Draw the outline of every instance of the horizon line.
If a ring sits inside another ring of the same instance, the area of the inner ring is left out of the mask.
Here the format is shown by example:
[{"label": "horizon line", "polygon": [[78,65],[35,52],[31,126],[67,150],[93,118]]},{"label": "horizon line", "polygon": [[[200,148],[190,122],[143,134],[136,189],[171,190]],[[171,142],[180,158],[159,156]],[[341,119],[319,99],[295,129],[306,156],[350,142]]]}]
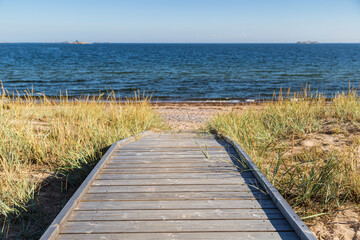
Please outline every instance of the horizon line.
[{"label": "horizon line", "polygon": [[[307,45],[309,44],[297,43],[303,41],[293,42],[116,42],[100,41],[96,41],[94,42],[89,42],[87,43],[96,44],[300,44]],[[3,43],[10,44],[32,43],[40,43],[49,44],[53,43],[64,44],[70,44],[73,42],[65,41],[48,42],[46,41],[29,41],[31,42],[21,41],[11,42],[5,41],[1,41],[0,44],[5,44]],[[324,44],[360,44],[360,42],[316,42],[309,45]]]}]

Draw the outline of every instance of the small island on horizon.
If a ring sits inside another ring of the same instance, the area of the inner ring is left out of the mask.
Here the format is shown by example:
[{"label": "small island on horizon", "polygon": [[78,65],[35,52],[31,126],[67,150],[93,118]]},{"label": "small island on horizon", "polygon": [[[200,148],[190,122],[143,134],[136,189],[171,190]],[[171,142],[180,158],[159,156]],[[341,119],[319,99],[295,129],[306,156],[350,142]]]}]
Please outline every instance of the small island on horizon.
[{"label": "small island on horizon", "polygon": [[298,41],[297,44],[319,44],[319,42],[317,41],[311,41],[307,40],[309,41]]},{"label": "small island on horizon", "polygon": [[76,40],[75,42],[70,42],[66,41],[62,43],[73,44],[91,44],[93,43],[82,41],[80,41]]}]

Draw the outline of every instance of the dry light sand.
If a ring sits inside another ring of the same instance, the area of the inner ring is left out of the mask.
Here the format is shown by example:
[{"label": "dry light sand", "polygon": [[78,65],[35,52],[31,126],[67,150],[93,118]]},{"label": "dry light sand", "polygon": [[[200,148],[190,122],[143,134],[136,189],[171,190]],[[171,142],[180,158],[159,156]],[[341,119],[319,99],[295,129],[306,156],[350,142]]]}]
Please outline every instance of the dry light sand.
[{"label": "dry light sand", "polygon": [[233,110],[240,111],[250,108],[258,108],[262,106],[256,105],[224,103],[158,103],[153,105],[153,108],[157,110],[171,128],[176,131],[191,130],[195,130],[200,128],[204,126],[206,122],[218,113],[222,113],[229,112]]}]

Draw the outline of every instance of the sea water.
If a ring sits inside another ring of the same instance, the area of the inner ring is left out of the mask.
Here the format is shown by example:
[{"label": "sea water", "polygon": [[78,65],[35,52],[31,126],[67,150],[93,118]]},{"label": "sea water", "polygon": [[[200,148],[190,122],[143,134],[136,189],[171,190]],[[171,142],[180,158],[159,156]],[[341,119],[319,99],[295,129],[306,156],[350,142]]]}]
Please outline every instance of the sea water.
[{"label": "sea water", "polygon": [[242,101],[254,99],[267,99],[272,98],[274,90],[278,92],[280,88],[293,91],[299,91],[308,84],[312,90],[317,90],[331,97],[337,92],[347,91],[350,85],[358,89],[360,78],[360,44],[197,44],[99,44],[79,45],[59,43],[49,44],[36,43],[12,44],[2,43],[0,47],[0,79],[6,89],[10,92],[18,92],[22,94],[28,89],[33,89],[35,93],[41,93],[51,96],[56,96],[67,91],[69,96],[99,95],[114,91],[117,97],[123,98],[133,96],[135,91],[144,92],[159,101],[215,101],[220,100],[235,101]]}]

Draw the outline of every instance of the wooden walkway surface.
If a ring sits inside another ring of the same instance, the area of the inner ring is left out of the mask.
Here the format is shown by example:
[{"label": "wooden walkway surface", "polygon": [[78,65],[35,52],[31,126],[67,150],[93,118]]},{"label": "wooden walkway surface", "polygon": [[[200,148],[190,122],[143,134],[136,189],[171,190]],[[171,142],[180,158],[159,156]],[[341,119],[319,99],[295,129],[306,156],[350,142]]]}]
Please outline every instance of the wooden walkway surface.
[{"label": "wooden walkway surface", "polygon": [[229,143],[215,139],[213,135],[189,133],[167,134],[151,133],[135,141],[125,144],[119,144],[111,149],[107,156],[103,159],[49,228],[41,239],[190,239],[299,239],[299,235],[294,230],[292,226],[250,170],[241,164],[239,155]]}]

